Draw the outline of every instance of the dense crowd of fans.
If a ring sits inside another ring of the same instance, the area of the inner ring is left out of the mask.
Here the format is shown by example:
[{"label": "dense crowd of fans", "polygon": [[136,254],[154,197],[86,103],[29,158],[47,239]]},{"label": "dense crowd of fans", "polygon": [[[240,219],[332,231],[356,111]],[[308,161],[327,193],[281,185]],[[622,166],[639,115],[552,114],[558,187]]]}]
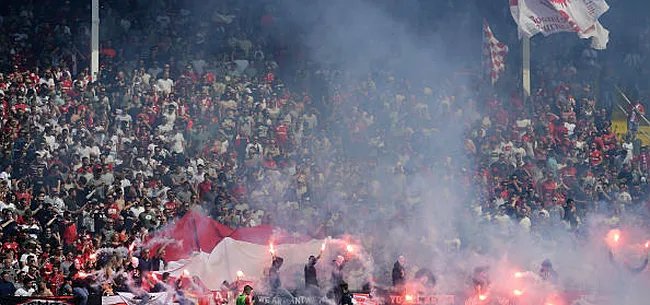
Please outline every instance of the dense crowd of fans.
[{"label": "dense crowd of fans", "polygon": [[[78,295],[118,292],[148,278],[139,274],[165,269],[164,249],[154,253],[136,245],[137,255],[105,250],[141,244],[146,236],[195,208],[234,228],[268,224],[316,236],[357,234],[371,254],[383,251],[379,232],[412,225],[423,205],[435,204],[416,186],[423,180],[441,190],[440,200],[455,200],[479,223],[501,224],[505,235],[521,229],[543,239],[553,238],[550,228],[564,227],[568,235],[579,231],[591,212],[607,215],[607,223],[616,224],[625,210],[645,216],[650,152],[636,141],[635,132],[620,138],[612,129],[609,110],[599,105],[594,87],[580,80],[593,69],[588,64],[544,69],[536,78],[541,80],[529,102],[515,95],[495,95],[475,77],[461,76],[435,88],[395,76],[387,71],[375,71],[360,80],[342,70],[301,68],[301,50],[289,47],[276,32],[273,7],[255,8],[225,5],[206,15],[180,8],[177,1],[164,1],[154,7],[145,2],[111,3],[103,8],[102,29],[102,38],[100,70],[97,81],[90,81],[88,63],[89,19],[68,17],[85,15],[86,7],[74,7],[69,2],[51,1],[43,5],[23,4],[10,7],[1,19],[0,58],[3,68],[0,78],[0,114],[2,118],[0,181],[1,266],[0,295]],[[331,89],[323,94],[312,89],[319,86]],[[124,271],[134,276],[116,276]]]}]

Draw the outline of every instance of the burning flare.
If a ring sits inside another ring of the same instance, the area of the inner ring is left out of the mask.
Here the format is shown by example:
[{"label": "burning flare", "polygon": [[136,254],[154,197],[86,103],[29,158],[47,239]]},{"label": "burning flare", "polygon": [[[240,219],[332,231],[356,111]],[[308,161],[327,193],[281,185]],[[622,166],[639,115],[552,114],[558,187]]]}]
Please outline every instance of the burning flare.
[{"label": "burning flare", "polygon": [[409,294],[406,294],[405,296],[405,300],[408,302],[412,302],[414,299],[413,295]]},{"label": "burning flare", "polygon": [[326,247],[326,243],[324,241],[321,246],[321,252],[325,251]]},{"label": "burning flare", "polygon": [[244,276],[244,275],[243,271],[237,271],[236,276],[237,274],[237,278],[243,278]]},{"label": "burning flare", "polygon": [[352,250],[354,250],[352,246],[348,244],[346,247],[347,252],[351,252],[350,253],[354,251]]},{"label": "burning flare", "polygon": [[487,299],[487,295],[480,294],[479,296],[478,294],[478,297],[480,301],[485,301]]},{"label": "burning flare", "polygon": [[275,249],[273,243],[270,243],[269,246],[269,252],[273,255],[275,255]]},{"label": "burning flare", "polygon": [[190,276],[190,272],[189,271],[185,269],[181,274],[179,278],[182,280],[185,277]]},{"label": "burning flare", "polygon": [[521,290],[515,289],[514,291],[513,289],[513,293],[515,296],[519,296],[523,295],[523,291]]},{"label": "burning flare", "polygon": [[519,278],[523,277],[523,273],[519,272],[515,272],[514,275],[515,278]]},{"label": "burning flare", "polygon": [[621,231],[618,229],[613,229],[609,231],[607,235],[607,239],[609,244],[614,245],[618,244],[621,238]]}]

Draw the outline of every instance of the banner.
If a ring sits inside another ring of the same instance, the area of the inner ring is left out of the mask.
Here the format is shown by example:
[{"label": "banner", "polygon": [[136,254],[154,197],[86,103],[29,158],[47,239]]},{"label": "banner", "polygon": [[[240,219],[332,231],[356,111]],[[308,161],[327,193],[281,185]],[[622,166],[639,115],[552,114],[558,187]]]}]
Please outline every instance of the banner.
[{"label": "banner", "polygon": [[492,85],[494,85],[498,79],[505,71],[505,58],[509,50],[508,46],[497,40],[492,31],[488,23],[484,19],[484,26],[483,33],[484,31],[483,46],[483,63],[485,71],[490,77]]},{"label": "banner", "polygon": [[[491,296],[487,299],[479,300],[477,296],[471,296],[459,294],[403,295],[386,295],[372,296],[368,294],[353,293],[353,300],[355,305],[465,305],[498,304],[502,305],[519,304],[517,298],[501,296]],[[255,305],[331,305],[332,301],[325,297],[307,296],[284,296],[254,295]],[[586,292],[577,292],[573,291],[555,294],[546,300],[553,304],[574,305],[578,304],[585,305],[598,305],[613,304],[606,297]],[[72,297],[31,298],[15,297],[0,297],[0,304],[6,305],[77,305]],[[234,304],[235,300],[233,296],[227,296],[217,292],[209,292],[202,294],[185,295],[184,299],[198,305],[217,305]],[[96,297],[91,296],[88,305],[132,305],[140,304],[141,299],[135,298],[131,293],[121,293],[115,296]],[[150,298],[146,304],[154,305],[172,305],[179,301],[178,296],[170,297],[165,293],[150,294]]]},{"label": "banner", "polygon": [[[130,293],[124,293],[120,292],[116,295],[112,296],[106,296],[102,297],[102,305],[121,305],[123,304],[128,305],[133,305],[140,304],[143,298],[137,298],[134,294]],[[148,302],[145,304],[173,304],[173,297],[167,293],[148,293]]]},{"label": "banner", "polygon": [[331,301],[325,297],[301,296],[297,297],[279,296],[274,296],[256,295],[254,298],[256,305],[330,305]]},{"label": "banner", "polygon": [[[77,305],[78,303],[73,296],[63,296],[41,297],[33,296],[35,297],[24,297],[4,296],[0,296],[0,304],[5,305]],[[87,305],[102,305],[102,298],[99,296],[89,296]]]},{"label": "banner", "polygon": [[598,20],[603,14],[609,10],[609,7],[605,0],[510,0],[510,8],[512,16],[519,28],[520,35],[524,34],[531,37],[541,32],[545,36],[561,32],[576,32],[580,38],[585,39],[592,38],[591,44],[592,48],[601,50],[606,48],[609,38],[609,31],[602,26]]},{"label": "banner", "polygon": [[[367,294],[363,294],[353,293],[353,303],[357,305],[462,305],[501,304],[499,305],[520,304],[521,300],[517,300],[516,297],[498,296],[493,296],[487,299],[479,300],[478,297],[459,294],[404,295],[389,295],[372,297]],[[588,293],[582,292],[564,292],[555,295],[548,299],[553,301],[552,304],[572,305],[576,304],[587,305],[599,305],[612,304],[606,298]],[[327,298],[313,297],[294,297],[272,296],[263,296],[257,295],[255,298],[255,305],[319,305],[332,304]]]}]

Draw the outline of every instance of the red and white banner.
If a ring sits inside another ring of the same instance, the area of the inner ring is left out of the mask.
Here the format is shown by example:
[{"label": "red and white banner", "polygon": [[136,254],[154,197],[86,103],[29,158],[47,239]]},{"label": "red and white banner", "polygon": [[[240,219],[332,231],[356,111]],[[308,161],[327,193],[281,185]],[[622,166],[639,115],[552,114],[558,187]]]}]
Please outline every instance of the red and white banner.
[{"label": "red and white banner", "polygon": [[[121,293],[121,292],[113,296],[103,296],[101,304],[106,305],[134,305],[142,303],[142,299],[137,297],[131,293]],[[145,304],[166,304],[173,304],[173,297],[167,293],[149,293],[149,301]]]},{"label": "red and white banner", "polygon": [[497,40],[492,31],[488,23],[484,19],[483,60],[483,64],[486,72],[491,78],[492,85],[494,85],[498,79],[505,71],[505,57],[509,52],[508,46]]},{"label": "red and white banner", "polygon": [[609,7],[605,0],[510,0],[510,7],[513,18],[518,25],[520,34],[526,35],[530,37],[540,33],[546,36],[560,32],[576,32],[580,38],[585,39],[592,38],[591,46],[595,49],[605,49],[609,40],[609,31],[602,26],[598,20],[603,14],[609,10]]},{"label": "red and white banner", "polygon": [[[264,272],[271,264],[271,256],[269,252],[270,243],[274,244],[275,250],[284,261],[283,265],[282,281],[292,287],[295,280],[293,275],[302,270],[310,255],[318,255],[326,240],[291,234],[278,228],[266,225],[262,225],[250,228],[241,228],[233,229],[217,222],[204,215],[194,211],[190,211],[176,222],[163,230],[151,235],[146,243],[153,253],[160,247],[165,246],[165,259],[169,262],[165,271],[169,272],[172,277],[179,277],[185,272],[193,277],[200,279],[209,290],[220,290],[222,281],[235,282],[238,278],[237,273],[240,272],[245,275],[246,280],[264,279]],[[325,258],[330,254],[335,255],[336,249],[330,249],[329,245],[327,250],[323,253]],[[328,265],[324,263],[316,265],[323,268]],[[156,272],[159,278],[161,272]],[[170,239],[175,242],[169,243]]]}]

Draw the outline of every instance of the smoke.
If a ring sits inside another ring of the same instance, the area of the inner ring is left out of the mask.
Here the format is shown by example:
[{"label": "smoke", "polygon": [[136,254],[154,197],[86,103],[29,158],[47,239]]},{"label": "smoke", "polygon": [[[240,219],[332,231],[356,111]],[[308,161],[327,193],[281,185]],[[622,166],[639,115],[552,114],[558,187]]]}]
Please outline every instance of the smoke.
[{"label": "smoke", "polygon": [[[447,291],[468,289],[466,280],[477,266],[490,265],[490,274],[497,287],[506,292],[512,291],[517,284],[512,278],[513,270],[537,272],[545,259],[551,260],[561,276],[558,290],[584,290],[604,293],[625,294],[624,304],[636,304],[646,292],[633,285],[639,277],[625,268],[615,268],[607,254],[608,245],[603,241],[607,231],[595,216],[583,219],[585,232],[570,232],[561,221],[530,230],[525,224],[482,211],[480,201],[486,199],[474,195],[473,164],[463,156],[463,139],[468,123],[477,118],[471,100],[478,100],[478,87],[469,79],[452,79],[451,75],[473,63],[480,53],[480,28],[441,26],[425,35],[415,29],[404,19],[421,7],[416,4],[400,12],[401,20],[383,7],[369,1],[311,1],[307,4],[286,0],[277,4],[286,15],[282,22],[296,31],[295,39],[307,46],[307,60],[316,71],[315,78],[328,84],[322,92],[330,98],[340,98],[340,104],[328,103],[326,111],[334,123],[325,129],[336,136],[327,140],[343,147],[328,153],[320,151],[315,162],[333,172],[324,187],[326,210],[332,214],[333,228],[358,236],[372,257],[374,277],[388,280],[389,269],[400,254],[407,257],[412,272],[422,267],[431,268],[439,278],[437,289]],[[476,44],[467,43],[468,49],[448,49],[449,44],[441,38],[451,36],[466,42],[475,38]],[[353,139],[360,124],[371,135],[361,140],[377,144],[373,146],[361,145]],[[346,222],[331,211],[342,211],[350,222]],[[470,15],[472,19],[480,20],[480,16]]]}]

